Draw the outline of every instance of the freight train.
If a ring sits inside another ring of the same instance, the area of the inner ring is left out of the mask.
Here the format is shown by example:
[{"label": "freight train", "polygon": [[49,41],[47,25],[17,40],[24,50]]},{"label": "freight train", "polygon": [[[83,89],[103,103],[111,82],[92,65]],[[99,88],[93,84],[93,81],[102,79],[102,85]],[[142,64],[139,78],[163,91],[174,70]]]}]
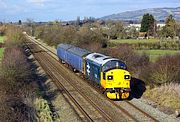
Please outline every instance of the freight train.
[{"label": "freight train", "polygon": [[129,72],[127,71],[127,67],[125,63],[118,59],[114,58],[98,53],[91,52],[85,49],[80,48],[72,45],[66,44],[59,44],[57,48],[57,55],[60,61],[65,63],[71,66],[73,69],[78,71],[84,75],[86,79],[87,79],[93,82],[102,87],[104,92],[108,98],[113,99],[127,99],[131,90],[130,87],[130,82],[131,76]]}]

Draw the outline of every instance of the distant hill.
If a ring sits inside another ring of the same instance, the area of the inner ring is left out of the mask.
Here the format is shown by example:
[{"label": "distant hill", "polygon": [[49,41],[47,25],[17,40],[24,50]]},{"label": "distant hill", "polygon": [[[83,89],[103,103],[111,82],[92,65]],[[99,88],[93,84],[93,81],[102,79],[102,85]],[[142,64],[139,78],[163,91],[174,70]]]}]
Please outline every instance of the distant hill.
[{"label": "distant hill", "polygon": [[123,13],[114,14],[102,17],[102,18],[99,19],[104,20],[116,20],[131,21],[129,20],[135,21],[139,21],[143,18],[142,17],[145,13],[149,13],[153,15],[157,21],[164,21],[165,19],[168,15],[172,14],[176,20],[180,20],[180,7],[176,7],[178,8],[155,8],[145,9],[133,11],[121,12]]}]

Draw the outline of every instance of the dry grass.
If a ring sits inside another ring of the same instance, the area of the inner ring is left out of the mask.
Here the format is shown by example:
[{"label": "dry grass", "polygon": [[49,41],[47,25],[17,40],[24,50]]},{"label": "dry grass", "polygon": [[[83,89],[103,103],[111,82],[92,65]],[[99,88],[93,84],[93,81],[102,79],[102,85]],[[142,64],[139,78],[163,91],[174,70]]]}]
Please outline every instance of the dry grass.
[{"label": "dry grass", "polygon": [[162,86],[151,89],[147,89],[144,95],[157,103],[158,105],[163,106],[170,108],[172,108],[174,111],[177,110],[180,112],[180,84],[174,84],[172,83],[168,85],[162,85]]}]

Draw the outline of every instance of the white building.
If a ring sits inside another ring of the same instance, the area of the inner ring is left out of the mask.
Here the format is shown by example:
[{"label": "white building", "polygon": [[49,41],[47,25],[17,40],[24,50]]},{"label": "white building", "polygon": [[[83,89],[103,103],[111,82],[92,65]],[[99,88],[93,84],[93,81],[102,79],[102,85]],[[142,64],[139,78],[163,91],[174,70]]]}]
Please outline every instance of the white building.
[{"label": "white building", "polygon": [[[128,27],[135,27],[137,31],[139,31],[141,27],[141,24],[129,24]],[[165,23],[157,23],[157,27],[163,28],[161,27],[165,26]]]}]

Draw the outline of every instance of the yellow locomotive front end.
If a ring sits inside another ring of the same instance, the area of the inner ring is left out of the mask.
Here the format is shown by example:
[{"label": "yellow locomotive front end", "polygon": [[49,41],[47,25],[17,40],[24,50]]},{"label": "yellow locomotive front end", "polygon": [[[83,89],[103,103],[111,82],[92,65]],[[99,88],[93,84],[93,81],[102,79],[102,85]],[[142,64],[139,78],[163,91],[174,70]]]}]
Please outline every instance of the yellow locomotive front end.
[{"label": "yellow locomotive front end", "polygon": [[102,67],[101,78],[101,85],[105,90],[105,92],[108,98],[113,99],[127,99],[129,97],[129,93],[131,89],[130,88],[130,81],[131,77],[130,73],[125,69],[127,69],[126,65],[118,60],[113,60],[107,63]]}]

